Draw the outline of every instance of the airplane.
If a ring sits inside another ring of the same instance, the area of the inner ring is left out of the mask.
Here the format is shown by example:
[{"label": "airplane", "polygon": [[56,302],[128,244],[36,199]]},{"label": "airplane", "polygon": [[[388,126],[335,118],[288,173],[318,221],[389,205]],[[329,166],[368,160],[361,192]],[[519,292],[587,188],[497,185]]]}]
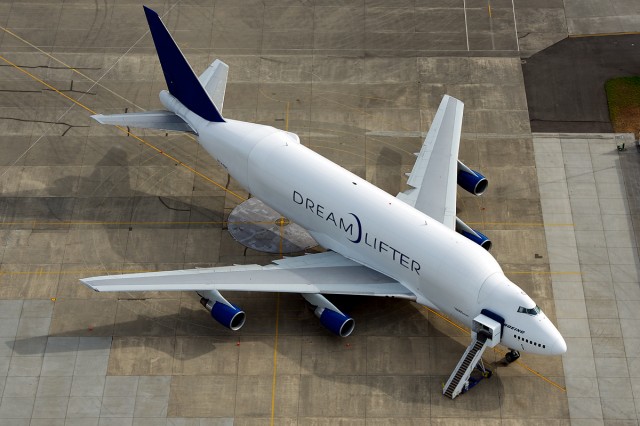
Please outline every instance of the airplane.
[{"label": "airplane", "polygon": [[408,179],[408,190],[393,196],[302,145],[296,134],[264,125],[233,120],[221,115],[229,66],[217,59],[198,78],[156,12],[144,6],[146,16],[168,88],[160,92],[159,97],[166,110],[134,113],[93,116],[99,123],[193,133],[205,150],[248,192],[284,216],[305,228],[327,252],[280,259],[268,265],[242,265],[186,270],[101,276],[81,279],[82,283],[96,291],[196,291],[213,318],[231,330],[239,330],[245,323],[246,313],[224,297],[220,291],[245,291],[298,293],[314,307],[315,314],[327,329],[339,336],[350,336],[356,322],[323,295],[359,295],[406,299],[438,311],[470,328],[475,317],[482,313],[499,322],[503,331],[498,340],[507,348],[506,361],[513,362],[523,352],[550,355],[564,354],[567,348],[564,339],[550,320],[524,291],[506,277],[499,264],[489,252],[491,240],[456,217],[457,184],[474,195],[482,195],[489,183],[482,174],[467,167],[458,158],[464,103],[450,96],[444,96]]}]

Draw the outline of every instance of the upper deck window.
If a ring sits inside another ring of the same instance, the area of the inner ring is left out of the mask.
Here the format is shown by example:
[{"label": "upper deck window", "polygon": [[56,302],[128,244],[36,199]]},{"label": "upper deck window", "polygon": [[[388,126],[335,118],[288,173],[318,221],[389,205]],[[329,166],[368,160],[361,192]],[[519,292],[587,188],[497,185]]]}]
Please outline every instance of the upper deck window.
[{"label": "upper deck window", "polygon": [[523,313],[534,316],[540,313],[541,309],[537,306],[531,309],[525,308],[521,306],[517,309],[519,313]]}]

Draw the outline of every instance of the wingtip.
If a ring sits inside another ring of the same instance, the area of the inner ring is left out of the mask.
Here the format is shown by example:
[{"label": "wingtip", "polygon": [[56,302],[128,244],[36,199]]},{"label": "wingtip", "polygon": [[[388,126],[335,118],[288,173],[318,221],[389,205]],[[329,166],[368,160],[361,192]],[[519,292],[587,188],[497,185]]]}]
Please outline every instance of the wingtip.
[{"label": "wingtip", "polygon": [[443,103],[451,101],[461,104],[464,104],[461,100],[454,97],[450,95],[445,94],[442,101]]},{"label": "wingtip", "polygon": [[103,123],[103,119],[104,115],[102,114],[97,114],[89,116],[96,121],[101,124],[105,124]]},{"label": "wingtip", "polygon": [[99,289],[91,285],[90,283],[92,279],[93,278],[83,278],[78,280],[87,287],[96,292],[99,292]]},{"label": "wingtip", "polygon": [[217,65],[220,66],[221,66],[227,69],[228,71],[229,67],[228,64],[227,64],[223,61],[219,59],[215,59],[213,63],[209,66],[213,67]]}]

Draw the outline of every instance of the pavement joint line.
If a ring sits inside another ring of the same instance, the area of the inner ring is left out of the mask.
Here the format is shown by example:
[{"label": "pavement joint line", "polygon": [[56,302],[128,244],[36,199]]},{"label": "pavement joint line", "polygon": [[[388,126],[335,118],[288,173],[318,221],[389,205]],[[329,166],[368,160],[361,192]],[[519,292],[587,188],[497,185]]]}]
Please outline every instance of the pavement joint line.
[{"label": "pavement joint line", "polygon": [[[321,96],[324,94],[339,94],[342,96],[349,96],[361,99],[368,99],[388,101],[392,102],[392,99],[344,93],[336,91],[324,90],[315,92],[319,98],[331,103],[362,113],[364,116],[373,117],[373,112],[367,112],[366,108],[351,105]],[[413,151],[406,150],[378,138],[370,132],[364,132],[370,140],[392,147],[395,150],[403,152],[409,155],[413,155]],[[354,132],[342,130],[313,127],[310,125],[306,128],[309,132],[313,130],[331,133],[351,135],[358,135],[358,132]],[[266,98],[278,102],[287,104],[286,127],[285,131],[288,131],[288,109],[290,101],[282,100],[267,94],[264,90],[258,89],[259,94]],[[328,149],[335,152],[343,152],[355,156],[366,159],[367,152],[363,155],[358,153],[331,147],[323,146],[323,149]],[[422,138],[426,137],[427,132],[407,130],[403,125],[405,132],[391,132],[394,133],[409,133],[413,137]],[[471,135],[476,138],[483,135],[476,133],[464,133],[461,135],[467,137]],[[485,136],[498,137],[503,137],[502,135],[488,134]],[[530,137],[530,134],[524,134],[521,136]],[[519,135],[510,135],[507,137],[514,137]]]},{"label": "pavement joint line", "polygon": [[[89,91],[98,84],[99,80],[101,80],[106,74],[110,72],[113,68],[120,60],[124,56],[131,51],[132,48],[141,40],[145,37],[148,31],[144,35],[137,40],[132,46],[128,48],[126,52],[117,59],[98,80],[94,82]],[[10,167],[14,166],[18,161],[20,159],[28,153],[32,148],[36,146],[39,142],[46,134],[48,130],[44,130],[46,131],[32,144],[12,163]],[[73,107],[71,104],[57,119],[59,122],[65,115],[69,113]],[[174,8],[181,0],[172,5],[166,13]],[[79,98],[81,100],[88,91],[81,94]],[[24,72],[24,70],[12,63],[12,66],[16,67],[20,70]],[[7,169],[0,177],[4,176],[10,168]],[[53,88],[57,93],[62,94],[61,92]],[[27,72],[27,75],[33,77],[33,75]],[[51,124],[49,128],[53,128],[54,124]],[[79,104],[79,101],[75,102]]]},{"label": "pavement joint line", "polygon": [[[3,26],[0,26],[1,29],[24,43],[44,54],[48,57],[61,64],[95,84],[111,93],[119,98],[144,111],[145,109],[139,106],[132,101],[122,96],[61,60],[46,52],[31,43],[27,40],[19,36]],[[261,94],[267,98],[280,102],[286,102],[287,106],[286,110],[285,129],[288,132],[289,112],[289,106],[290,102],[277,99],[267,95],[260,89]],[[123,128],[119,126],[114,126],[116,127],[137,139],[139,138]],[[192,135],[186,134],[182,134],[193,141],[197,141]],[[159,153],[165,155],[162,151],[151,145],[151,147]],[[383,141],[376,139],[372,139],[383,144],[391,145]],[[189,168],[188,166],[178,160],[178,163],[185,167]],[[346,107],[350,107],[349,105],[337,102],[336,103]],[[389,100],[388,99],[369,97],[364,97],[367,98]],[[238,195],[225,188],[224,189],[236,196]],[[347,151],[339,150],[331,148],[335,151],[340,151],[348,153]],[[360,111],[361,108],[355,107],[351,107]],[[219,185],[211,180],[209,181],[215,185]],[[54,88],[50,87],[55,91],[62,94]],[[200,176],[206,180],[210,179]],[[362,112],[366,114],[363,108]],[[78,102],[74,102],[81,106]],[[20,67],[12,64],[13,66]],[[197,174],[195,171],[191,171]]]},{"label": "pavement joint line", "polygon": [[[0,26],[0,29],[9,34],[43,54],[66,67],[73,72],[78,74],[99,87],[100,87],[119,98],[128,103],[143,111],[147,110],[109,88],[104,85],[97,80],[94,79],[83,73],[70,65],[59,59],[11,31],[7,28]],[[188,133],[183,133],[179,136],[184,136],[194,141],[197,139]]]},{"label": "pavement joint line", "polygon": [[[344,95],[343,93],[334,91],[323,91],[321,92],[317,92],[319,99],[322,99],[329,103],[333,103],[346,108],[360,112],[366,117],[374,117],[373,112],[367,112],[366,108],[351,105],[321,96],[322,93]],[[259,93],[266,98],[278,102],[287,104],[286,109],[285,130],[288,131],[289,115],[289,101],[278,99],[266,94],[262,89],[259,89]],[[315,128],[310,126],[306,128],[310,131],[313,130],[319,130],[327,132],[340,133],[350,135],[355,135],[359,133],[355,132],[351,132],[342,130],[321,128]],[[371,140],[391,147],[395,149],[406,153],[412,155],[413,153],[397,146],[371,136],[369,136]],[[343,152],[360,157],[366,158],[366,155],[357,154],[349,151],[326,147],[324,149],[330,149],[337,152]],[[373,97],[369,97],[357,95],[349,95],[362,99],[374,99],[392,101],[391,99]],[[406,131],[413,132],[408,130]]]},{"label": "pavement joint line", "polygon": [[[283,420],[282,419],[283,412],[281,411],[282,412],[278,412],[278,416],[279,420],[277,423]],[[284,395],[283,394],[279,394],[277,397],[281,399],[281,403],[283,402]],[[280,363],[280,367],[282,372],[284,373],[286,371],[283,369],[284,365],[285,364]],[[431,415],[431,411],[427,411],[428,414]],[[286,338],[285,340],[285,346],[287,343]],[[503,414],[505,412],[503,408],[502,411]],[[527,375],[526,371],[525,373],[524,371],[524,375]],[[158,154],[154,155],[157,159],[157,155]],[[196,163],[195,166],[198,166],[198,163]],[[272,298],[271,303],[273,303],[273,299]],[[500,405],[502,405],[502,401],[501,400]],[[56,84],[54,80],[53,84]],[[109,82],[106,82],[106,84],[109,84]],[[158,145],[161,147],[162,147],[162,145]],[[283,406],[281,404],[280,408]],[[75,95],[70,95],[73,96],[77,96]],[[268,350],[265,352],[268,353]],[[294,119],[292,116],[292,120]],[[267,368],[268,370],[268,366],[267,364]],[[126,96],[126,93],[122,93],[125,94]],[[37,71],[36,74],[38,74]],[[536,381],[536,379],[533,380]],[[295,410],[294,413],[296,413]],[[53,228],[56,229],[58,228]],[[370,413],[365,413],[368,414]],[[66,93],[68,93],[67,91]],[[371,158],[370,156],[369,158]],[[198,168],[200,168],[199,166]],[[540,382],[539,384],[541,384]],[[550,393],[552,393],[551,391]],[[186,419],[185,421],[187,421]],[[45,75],[46,77],[46,74]],[[153,156],[153,153],[152,154]],[[268,376],[268,373],[267,374]],[[284,383],[283,384],[284,386]],[[428,400],[427,401],[428,403]],[[137,410],[137,407],[136,408]],[[134,420],[135,422],[135,419]]]},{"label": "pavement joint line", "polygon": [[[521,361],[519,359],[516,363],[531,373],[560,390],[566,393],[566,388],[557,383],[531,368]],[[460,330],[469,335],[471,334],[469,330],[453,321],[444,315],[426,306],[421,306],[426,310]],[[494,346],[493,351],[498,354],[503,355],[506,353],[501,350],[495,347]]]},{"label": "pavement joint line", "polygon": [[83,77],[112,94],[121,99],[142,110],[144,109],[136,104],[132,101],[126,98],[83,73],[75,68],[38,47],[27,40],[16,34],[7,28],[0,25],[0,29],[14,37],[48,57],[53,60],[66,67],[73,72]]},{"label": "pavement joint line", "polygon": [[[118,129],[137,140],[158,153],[166,157],[190,171],[196,175],[222,189],[232,195],[244,201],[246,198],[241,196],[219,184],[197,170],[143,139],[132,133],[124,127],[115,125],[114,127]],[[98,113],[77,100],[65,94],[53,86],[7,59],[4,56],[0,55],[0,59],[20,71],[32,78],[34,80],[44,85],[75,104],[94,115]]]}]

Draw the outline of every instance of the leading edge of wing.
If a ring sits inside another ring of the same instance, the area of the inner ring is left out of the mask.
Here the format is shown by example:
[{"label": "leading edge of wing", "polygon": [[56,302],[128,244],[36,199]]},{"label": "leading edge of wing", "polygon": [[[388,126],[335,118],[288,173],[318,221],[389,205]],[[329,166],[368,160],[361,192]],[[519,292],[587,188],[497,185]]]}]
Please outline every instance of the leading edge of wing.
[{"label": "leading edge of wing", "polygon": [[[83,283],[94,290],[103,292],[122,291],[202,291],[210,290],[231,291],[283,292],[288,293],[316,293],[392,297],[415,300],[416,296],[400,283],[365,266],[354,263],[349,265],[347,260],[341,265],[328,265],[322,266],[297,264],[287,268],[286,259],[275,265],[244,265],[197,269],[104,276],[81,279]],[[307,255],[297,259],[303,259],[317,255]]]}]

